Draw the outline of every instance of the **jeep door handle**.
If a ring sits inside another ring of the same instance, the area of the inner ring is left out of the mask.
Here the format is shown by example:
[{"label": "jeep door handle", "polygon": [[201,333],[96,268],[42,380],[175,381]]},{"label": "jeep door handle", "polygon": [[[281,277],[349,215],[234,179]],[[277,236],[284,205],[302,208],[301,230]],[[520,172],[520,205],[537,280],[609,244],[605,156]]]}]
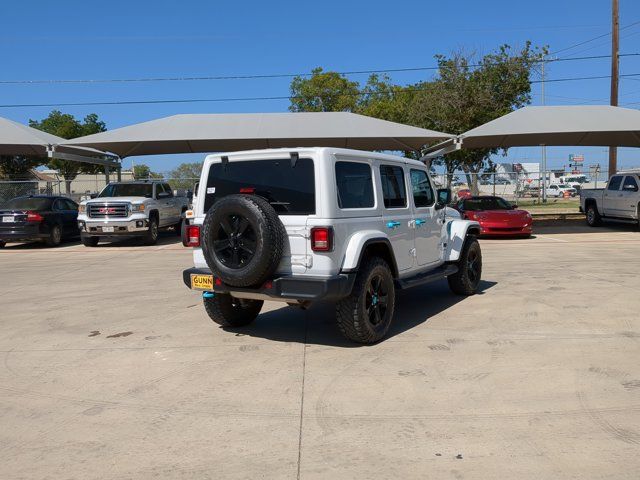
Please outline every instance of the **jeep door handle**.
[{"label": "jeep door handle", "polygon": [[401,222],[393,220],[386,223],[387,228],[394,229],[400,226],[401,224]]}]

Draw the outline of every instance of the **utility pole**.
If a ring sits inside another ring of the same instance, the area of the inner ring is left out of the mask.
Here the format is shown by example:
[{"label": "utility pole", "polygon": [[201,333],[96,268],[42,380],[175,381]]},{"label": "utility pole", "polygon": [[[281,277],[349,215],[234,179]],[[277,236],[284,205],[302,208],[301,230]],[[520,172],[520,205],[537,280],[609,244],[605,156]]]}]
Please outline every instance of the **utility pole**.
[{"label": "utility pole", "polygon": [[[545,203],[547,202],[547,184],[546,175],[547,167],[546,150],[546,146],[542,144],[542,190],[542,202]],[[546,59],[544,56],[542,59],[541,72],[541,102],[544,107],[545,104],[545,67]]]},{"label": "utility pole", "polygon": [[[618,105],[619,66],[619,0],[612,0],[612,40],[611,73],[611,99],[610,103],[613,107]],[[617,174],[617,147],[611,146],[609,149],[609,175]]]}]

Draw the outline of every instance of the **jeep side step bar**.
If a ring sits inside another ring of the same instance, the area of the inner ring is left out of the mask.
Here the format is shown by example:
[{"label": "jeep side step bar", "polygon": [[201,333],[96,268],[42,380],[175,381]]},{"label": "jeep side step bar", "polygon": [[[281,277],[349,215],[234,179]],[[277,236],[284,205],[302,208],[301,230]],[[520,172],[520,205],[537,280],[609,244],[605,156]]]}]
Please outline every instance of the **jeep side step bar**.
[{"label": "jeep side step bar", "polygon": [[452,264],[445,264],[435,269],[406,278],[399,279],[395,282],[398,289],[404,289],[439,280],[445,278],[450,275],[457,273],[458,267]]}]

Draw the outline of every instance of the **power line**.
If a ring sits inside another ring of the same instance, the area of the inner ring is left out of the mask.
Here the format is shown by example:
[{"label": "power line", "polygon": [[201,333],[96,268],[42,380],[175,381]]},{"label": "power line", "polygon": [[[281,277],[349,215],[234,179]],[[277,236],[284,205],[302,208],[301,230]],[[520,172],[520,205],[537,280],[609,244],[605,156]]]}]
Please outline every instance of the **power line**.
[{"label": "power line", "polygon": [[[171,99],[149,100],[113,101],[81,102],[70,102],[39,104],[0,104],[0,108],[55,107],[96,106],[117,105],[134,105],[157,104],[199,103],[237,102],[260,101],[283,100],[292,100],[302,98],[298,96],[263,96],[261,97],[236,97],[205,99]],[[609,74],[602,76],[578,77],[571,78],[551,79],[545,80],[545,82],[558,82],[588,80],[605,79],[610,78]],[[362,91],[354,93],[342,93],[339,95],[348,96],[359,96],[376,95],[376,92],[371,92]],[[414,92],[426,90],[426,88],[404,88],[401,92]],[[640,77],[640,73],[620,75],[621,78]],[[530,83],[542,83],[542,80],[535,80]]]},{"label": "power line", "polygon": [[[307,72],[303,73],[288,73],[212,76],[155,77],[141,78],[97,79],[53,79],[31,80],[0,80],[0,85],[25,84],[29,85],[42,84],[70,84],[127,83],[158,82],[191,81],[243,80],[248,79],[270,79],[283,78],[306,77],[312,76],[312,73]],[[442,68],[439,66],[427,66],[423,67],[417,67],[359,70],[336,72],[340,75],[351,75],[385,73],[395,73],[425,71],[436,71]],[[551,58],[542,61],[549,63],[568,61],[577,61],[610,58],[610,55],[594,55],[590,56],[559,58]],[[618,55],[621,57],[640,56],[640,53],[629,53]],[[486,66],[483,64],[469,64],[468,67],[475,68]]]},{"label": "power line", "polygon": [[[562,52],[573,49],[574,48],[611,35],[611,31],[606,33],[586,40],[585,40],[564,48],[551,53],[548,55],[555,55]],[[620,28],[620,32],[621,31],[634,26],[640,24],[640,20],[637,21]]]}]

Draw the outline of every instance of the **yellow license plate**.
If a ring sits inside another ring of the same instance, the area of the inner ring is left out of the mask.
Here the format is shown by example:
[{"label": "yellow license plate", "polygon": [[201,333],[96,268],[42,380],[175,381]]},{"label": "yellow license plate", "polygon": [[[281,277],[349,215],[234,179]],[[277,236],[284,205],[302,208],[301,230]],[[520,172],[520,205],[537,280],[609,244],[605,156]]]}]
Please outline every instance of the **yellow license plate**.
[{"label": "yellow license plate", "polygon": [[191,274],[191,288],[200,290],[213,291],[214,282],[213,275],[195,274]]}]

